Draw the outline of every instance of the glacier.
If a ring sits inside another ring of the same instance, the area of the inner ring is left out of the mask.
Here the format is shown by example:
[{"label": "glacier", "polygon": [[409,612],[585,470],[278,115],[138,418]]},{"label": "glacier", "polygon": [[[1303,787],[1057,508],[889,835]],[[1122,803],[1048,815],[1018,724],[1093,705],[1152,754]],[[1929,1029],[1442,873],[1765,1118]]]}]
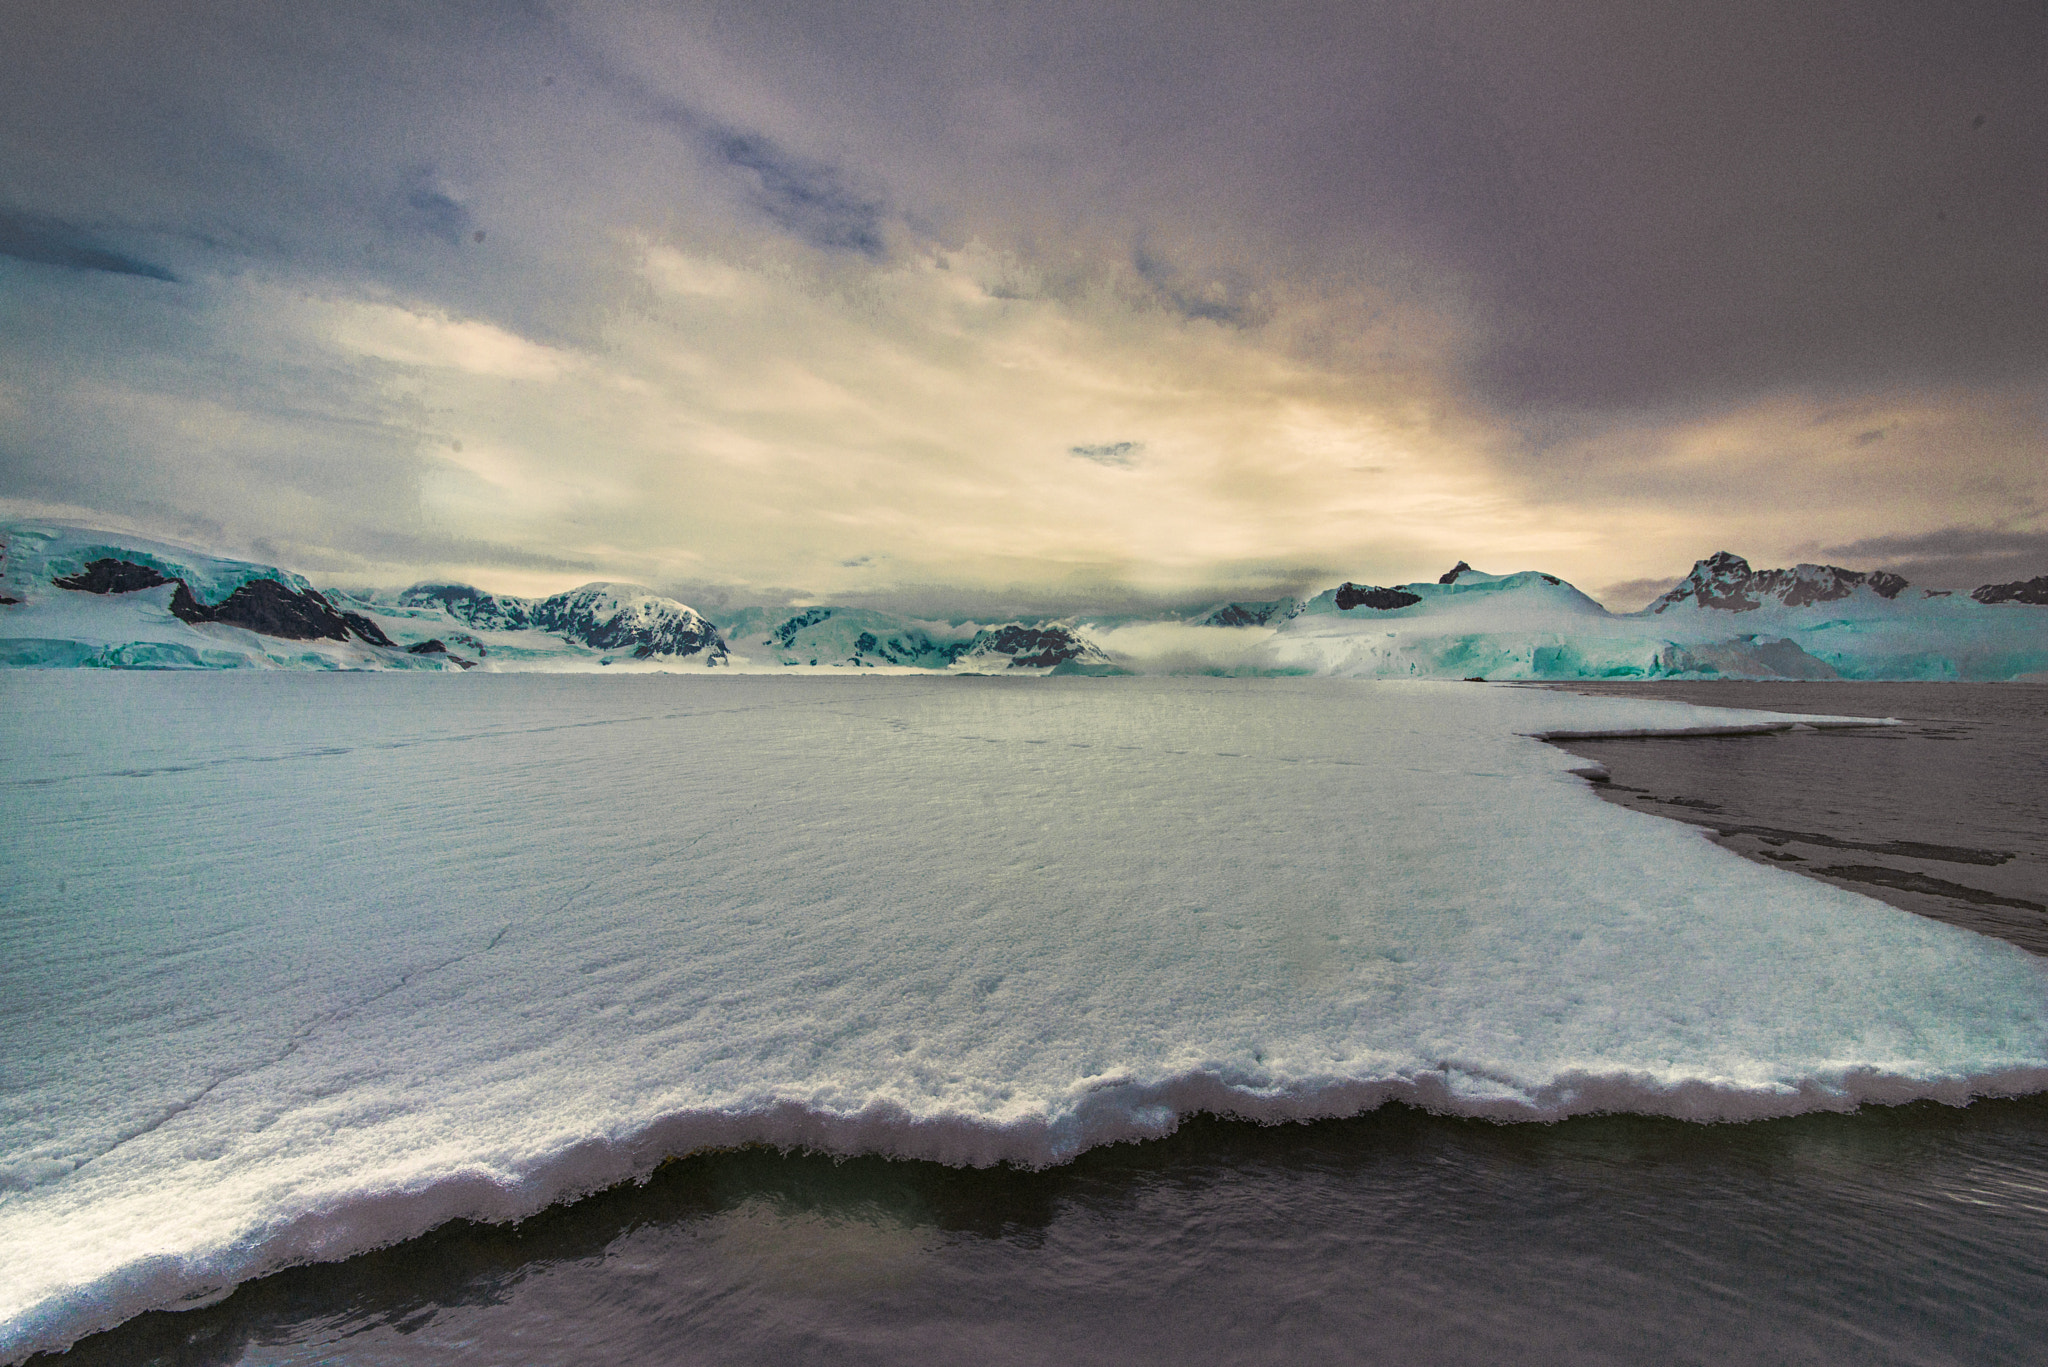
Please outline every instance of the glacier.
[{"label": "glacier", "polygon": [[146,1309],[198,1304],[277,1266],[344,1257],[459,1217],[499,1221],[650,1172],[666,1155],[745,1141],[984,1164],[1055,1164],[1092,1145],[1162,1135],[1197,1110],[1276,1122],[1356,1113],[1390,1100],[1510,1122],[1616,1109],[1719,1121],[2048,1088],[2048,973],[2021,950],[1727,853],[1687,827],[1602,802],[1544,734],[1776,728],[1849,722],[1495,687],[1318,679],[737,675],[721,670],[654,676],[399,672],[15,673],[0,718],[0,1040],[0,1361],[60,1345]]}]

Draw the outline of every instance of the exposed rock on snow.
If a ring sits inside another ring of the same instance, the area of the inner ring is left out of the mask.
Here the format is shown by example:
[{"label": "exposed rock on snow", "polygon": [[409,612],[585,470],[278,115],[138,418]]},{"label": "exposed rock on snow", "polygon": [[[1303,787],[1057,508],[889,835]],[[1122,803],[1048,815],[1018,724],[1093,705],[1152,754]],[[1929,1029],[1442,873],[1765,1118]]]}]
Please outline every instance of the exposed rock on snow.
[{"label": "exposed rock on snow", "polygon": [[[242,627],[262,634],[292,640],[346,640],[351,633],[351,624],[314,590],[297,593],[267,578],[241,585],[219,604],[209,605],[199,602],[182,582],[177,583],[169,607],[173,616],[190,623],[216,622]],[[377,634],[376,644],[391,644],[373,625],[369,629]]]},{"label": "exposed rock on snow", "polygon": [[1107,665],[1111,662],[1105,654],[1065,626],[1053,625],[1035,627],[1012,623],[978,633],[962,658],[971,661],[976,658],[1007,657],[1006,664],[1009,668],[1049,669],[1064,665]]},{"label": "exposed rock on snow", "polygon": [[467,585],[453,584],[418,584],[398,595],[397,606],[412,608],[436,608],[453,618],[484,630],[526,630],[534,625],[530,615],[535,600],[493,595]]},{"label": "exposed rock on snow", "polygon": [[1723,551],[1697,562],[1685,580],[1650,605],[1649,612],[1661,613],[1689,602],[1697,607],[1740,612],[1753,611],[1770,603],[1792,608],[1842,600],[1863,589],[1885,600],[1894,600],[1909,583],[1900,576],[1880,571],[1865,573],[1827,565],[1801,564],[1791,569],[1754,571],[1743,557]]},{"label": "exposed rock on snow", "polygon": [[0,629],[0,665],[33,668],[97,667],[158,669],[223,668],[343,669],[446,668],[444,662],[406,657],[370,616],[342,609],[298,575],[270,566],[212,556],[196,549],[58,523],[17,523],[0,526],[0,579],[12,604]]},{"label": "exposed rock on snow", "polygon": [[693,656],[703,652],[709,662],[724,661],[728,649],[714,626],[688,605],[635,586],[595,582],[540,601],[531,608],[532,625],[600,650],[629,650],[636,658]]},{"label": "exposed rock on snow", "polygon": [[1970,597],[1979,603],[1987,605],[2014,603],[2048,607],[2048,574],[2029,580],[1997,585],[1986,585],[1972,591]]},{"label": "exposed rock on snow", "polygon": [[[1340,611],[1347,611],[1360,606],[1383,611],[1409,606],[1422,601],[1419,595],[1399,590],[1373,586],[1364,586],[1346,582],[1335,591],[1334,603]],[[1441,583],[1451,583],[1454,576],[1447,576]]]},{"label": "exposed rock on snow", "polygon": [[114,558],[103,558],[92,562],[77,574],[57,577],[52,580],[54,586],[68,590],[102,594],[123,594],[160,586],[171,582],[153,568]]},{"label": "exposed rock on snow", "polygon": [[477,662],[453,653],[442,640],[435,638],[406,647],[407,653],[424,656],[430,655],[443,657],[465,670],[476,667]]},{"label": "exposed rock on snow", "polygon": [[186,623],[222,623],[289,640],[347,640],[352,633],[370,644],[389,647],[393,644],[375,624],[359,614],[337,612],[322,594],[309,588],[295,590],[269,578],[252,579],[236,587],[221,603],[210,605],[200,602],[182,578],[167,577],[151,566],[106,556],[88,563],[79,573],[52,578],[55,588],[101,595],[133,593],[167,585],[174,586],[167,610]]},{"label": "exposed rock on snow", "polygon": [[756,665],[794,666],[899,667],[938,670],[956,668],[974,671],[998,669],[1109,668],[1112,661],[1073,626],[1062,623],[1006,623],[994,627],[918,620],[870,610],[815,606],[779,614],[762,608],[743,609],[726,619],[734,649]]}]

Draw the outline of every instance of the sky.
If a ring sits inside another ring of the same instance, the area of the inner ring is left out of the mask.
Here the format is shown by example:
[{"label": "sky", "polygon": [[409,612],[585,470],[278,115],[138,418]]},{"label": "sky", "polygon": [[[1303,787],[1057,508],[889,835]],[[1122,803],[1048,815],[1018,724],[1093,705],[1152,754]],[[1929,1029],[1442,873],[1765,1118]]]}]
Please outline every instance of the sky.
[{"label": "sky", "polygon": [[1819,559],[1954,588],[2048,573],[2048,4],[2031,3],[1213,3],[545,3],[229,3],[20,0],[0,20],[0,509],[179,539],[351,586],[452,578],[521,593],[610,578],[664,587],[702,605],[827,601],[959,610],[1127,610],[1435,577],[1459,558],[1494,573],[1543,568],[1629,610],[1720,548],[1769,566]]}]

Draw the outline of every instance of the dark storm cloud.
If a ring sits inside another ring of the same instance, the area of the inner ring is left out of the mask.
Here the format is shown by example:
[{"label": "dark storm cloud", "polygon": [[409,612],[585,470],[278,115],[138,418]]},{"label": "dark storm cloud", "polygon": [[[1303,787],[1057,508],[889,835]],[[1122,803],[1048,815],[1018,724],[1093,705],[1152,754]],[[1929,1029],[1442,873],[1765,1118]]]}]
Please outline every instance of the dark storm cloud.
[{"label": "dark storm cloud", "polygon": [[850,189],[836,167],[791,156],[762,136],[725,130],[711,136],[711,148],[727,164],[751,176],[754,202],[773,222],[818,247],[854,251],[876,259],[886,254],[883,205]]},{"label": "dark storm cloud", "polygon": [[473,218],[466,206],[439,185],[432,168],[422,167],[414,170],[407,178],[407,182],[394,197],[389,216],[394,227],[402,233],[416,233],[456,246],[475,232]]},{"label": "dark storm cloud", "polygon": [[[968,13],[946,4],[716,6],[715,39],[761,63],[904,183],[952,206],[966,225],[1054,225],[1061,211],[1122,212],[1153,233],[1141,274],[1181,250],[1208,253],[1249,272],[1407,271],[1420,263],[1442,278],[1478,324],[1463,361],[1486,395],[1506,408],[1619,408],[1734,401],[1759,390],[2029,376],[2048,366],[2048,8],[2034,0],[1955,7],[1908,3],[1644,5],[1581,3],[1379,3],[1113,7],[1052,3]],[[1230,302],[1181,293],[1194,316],[1235,317]]]},{"label": "dark storm cloud", "polygon": [[[1765,389],[2021,378],[2048,368],[2048,5],[2030,3],[1630,4],[1401,3],[1100,6],[1049,0],[991,11],[918,0],[747,2],[664,10],[352,3],[307,17],[241,4],[73,5],[1,21],[19,55],[0,109],[17,138],[7,171],[21,210],[62,220],[126,213],[352,278],[367,276],[548,333],[575,326],[561,286],[605,272],[586,244],[603,223],[664,221],[691,205],[684,161],[710,165],[758,218],[817,247],[880,259],[899,216],[1056,256],[1078,229],[1138,241],[1128,264],[1165,305],[1194,320],[1257,324],[1262,277],[1312,286],[1346,274],[1421,282],[1474,322],[1458,359],[1487,398],[1508,409],[1625,409],[1732,401]],[[500,214],[519,216],[526,272],[491,252],[446,256]],[[704,51],[744,79],[703,80],[692,61]]]},{"label": "dark storm cloud", "polygon": [[103,246],[90,235],[66,223],[48,217],[0,208],[0,256],[71,269],[131,275],[175,284],[177,277],[165,268]]},{"label": "dark storm cloud", "polygon": [[1827,548],[1826,554],[1851,567],[1871,566],[1902,574],[1916,584],[1957,589],[1975,588],[1984,584],[2028,579],[2048,572],[2048,531],[2016,531],[1986,528],[1954,527],[1923,534],[1873,537]]},{"label": "dark storm cloud", "polygon": [[719,120],[697,106],[580,43],[570,43],[569,52],[588,69],[592,83],[619,100],[624,108],[676,135],[733,175],[751,205],[773,224],[818,248],[853,252],[877,259],[886,255],[887,204],[878,192],[856,188],[845,169],[830,162],[797,154],[762,132],[747,130]]},{"label": "dark storm cloud", "polygon": [[1186,268],[1142,242],[1133,249],[1131,262],[1138,275],[1152,287],[1158,300],[1184,317],[1241,327],[1261,320],[1252,288],[1241,270],[1212,272],[1205,278],[1192,276]]},{"label": "dark storm cloud", "polygon": [[1415,114],[1446,126],[1440,188],[1413,201],[1477,280],[1497,331],[1476,359],[1488,389],[1508,404],[1623,405],[1791,387],[1989,379],[2040,371],[2048,355],[2048,7],[2036,3],[1950,7],[1916,4],[1683,6],[1649,17],[1639,6],[1523,7],[1496,28],[1438,29],[1447,45],[1433,67],[1442,97],[1410,89]]}]

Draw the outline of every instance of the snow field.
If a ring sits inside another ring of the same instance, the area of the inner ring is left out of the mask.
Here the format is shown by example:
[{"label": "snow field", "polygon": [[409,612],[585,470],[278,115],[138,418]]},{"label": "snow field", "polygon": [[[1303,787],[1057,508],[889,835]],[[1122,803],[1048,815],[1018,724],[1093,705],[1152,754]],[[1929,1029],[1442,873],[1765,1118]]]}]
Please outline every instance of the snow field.
[{"label": "snow field", "polygon": [[1762,714],[1469,685],[1300,680],[621,677],[62,673],[10,675],[0,721],[0,1035],[0,1360],[57,1345],[151,1307],[188,1303],[290,1261],[341,1257],[459,1216],[501,1220],[649,1171],[666,1153],[750,1140],[975,1163],[1059,1163],[1092,1144],[1163,1134],[1197,1108],[1276,1121],[1353,1113],[1390,1099],[1511,1120],[1620,1108],[1718,1120],[2048,1087],[2048,976],[2022,951],[1733,856],[1686,827],[1601,803],[1535,733],[1758,725]]}]

